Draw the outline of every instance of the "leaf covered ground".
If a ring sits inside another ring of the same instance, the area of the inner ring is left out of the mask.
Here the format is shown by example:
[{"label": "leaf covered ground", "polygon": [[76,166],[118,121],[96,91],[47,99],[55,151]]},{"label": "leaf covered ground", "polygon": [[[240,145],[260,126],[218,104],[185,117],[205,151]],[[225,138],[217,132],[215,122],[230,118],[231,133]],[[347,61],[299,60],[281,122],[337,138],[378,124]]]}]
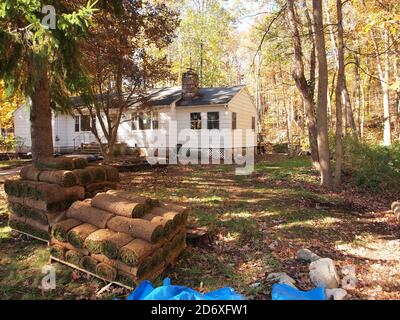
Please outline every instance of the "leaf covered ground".
[{"label": "leaf covered ground", "polygon": [[[352,299],[400,299],[400,230],[399,225],[388,209],[390,202],[396,200],[389,195],[365,193],[346,185],[340,192],[328,192],[319,186],[317,173],[311,169],[308,158],[287,159],[283,156],[267,156],[265,160],[259,161],[253,174],[249,176],[237,176],[233,166],[172,166],[140,172],[122,174],[122,187],[141,194],[191,206],[190,226],[207,227],[210,233],[211,243],[189,247],[174,267],[169,269],[161,276],[171,276],[173,283],[191,287],[200,291],[208,291],[229,285],[250,299],[270,299],[271,283],[266,282],[266,275],[272,272],[286,272],[297,281],[298,288],[306,290],[313,287],[308,278],[308,264],[296,259],[296,251],[301,248],[308,248],[321,256],[333,258],[339,268],[345,265],[355,265],[358,282],[357,288],[349,292]],[[57,289],[43,292],[39,287],[43,275],[40,270],[48,261],[48,250],[43,244],[13,234],[7,226],[7,212],[4,193],[0,193],[0,299],[106,299],[117,296],[123,296],[127,291],[113,287],[101,294],[95,295],[105,284],[56,263]]]}]

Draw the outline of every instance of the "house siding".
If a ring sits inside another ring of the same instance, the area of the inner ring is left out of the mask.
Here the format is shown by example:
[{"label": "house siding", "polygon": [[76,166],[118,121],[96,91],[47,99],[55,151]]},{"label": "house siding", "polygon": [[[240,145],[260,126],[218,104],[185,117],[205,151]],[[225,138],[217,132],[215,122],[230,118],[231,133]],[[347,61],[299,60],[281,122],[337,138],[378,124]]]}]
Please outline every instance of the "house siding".
[{"label": "house siding", "polygon": [[151,148],[155,147],[157,143],[157,137],[160,132],[162,137],[168,138],[167,134],[168,132],[166,129],[172,117],[174,120],[174,115],[171,113],[170,108],[161,108],[156,112],[158,112],[159,122],[159,129],[153,130],[132,130],[132,125],[131,121],[126,120],[130,119],[134,111],[126,113],[124,121],[120,125],[118,133],[118,141],[127,143],[128,147]]},{"label": "house siding", "polygon": [[[176,111],[176,117],[178,125],[178,133],[185,129],[191,129],[190,113],[201,113],[202,125],[202,130],[190,130],[191,141],[189,142],[189,137],[178,136],[178,144],[182,144],[186,148],[198,148],[199,145],[201,149],[201,135],[203,131],[208,131],[207,126],[207,112],[219,112],[219,126],[220,130],[226,129],[230,129],[229,114],[228,109],[224,106],[199,106],[201,107],[196,107],[178,108]],[[212,145],[212,141],[210,147],[220,147],[220,145]]]},{"label": "house siding", "polygon": [[31,144],[30,121],[29,113],[29,109],[23,105],[14,112],[14,133],[15,137],[19,139],[21,142],[20,146],[21,152],[25,152],[30,150]]},{"label": "house siding", "polygon": [[[75,120],[73,116],[69,115],[53,115],[52,120],[52,126],[53,144],[55,152],[66,152],[73,151],[75,146],[77,146],[81,143],[89,143],[97,141],[91,132],[75,132]],[[32,145],[30,127],[30,116],[28,107],[22,106],[14,112],[14,131],[15,137],[18,137],[22,141],[21,145],[20,152],[29,152]]]},{"label": "house siding", "polygon": [[[230,123],[232,120],[232,113],[235,112],[237,113],[237,130],[252,129],[252,117],[255,117],[257,123],[257,112],[252,98],[245,88],[244,88],[231,100],[229,104],[230,118]],[[257,125],[256,126],[254,141],[252,141],[252,145],[247,146],[253,147],[257,146]],[[245,133],[242,134],[242,140],[243,146],[247,145]],[[235,132],[233,132],[234,138],[235,136]],[[232,129],[232,124],[230,124],[230,125]]]}]

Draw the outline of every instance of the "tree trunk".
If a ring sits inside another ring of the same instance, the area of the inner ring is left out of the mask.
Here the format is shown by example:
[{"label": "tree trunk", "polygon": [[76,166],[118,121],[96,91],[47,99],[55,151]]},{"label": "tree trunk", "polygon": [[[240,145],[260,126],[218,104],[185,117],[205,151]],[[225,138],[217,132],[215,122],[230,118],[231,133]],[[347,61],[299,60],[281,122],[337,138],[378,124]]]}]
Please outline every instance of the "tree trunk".
[{"label": "tree trunk", "polygon": [[359,70],[360,66],[360,57],[358,53],[355,57],[355,65],[354,69],[355,77],[355,88],[354,92],[355,98],[355,108],[356,120],[355,118],[358,136],[359,138],[361,137],[360,133],[361,129],[361,120],[360,122],[361,114],[361,88],[362,84],[361,83],[361,79]]},{"label": "tree trunk", "polygon": [[53,156],[52,118],[52,114],[50,104],[50,99],[48,79],[47,68],[45,67],[42,71],[39,79],[34,87],[34,91],[31,96],[31,100],[30,119],[31,125],[32,157],[33,165],[37,165],[41,159]]},{"label": "tree trunk", "polygon": [[311,155],[314,167],[319,170],[319,161],[317,137],[317,129],[313,97],[313,91],[311,87],[308,83],[305,77],[303,55],[300,35],[297,24],[296,13],[294,7],[294,0],[288,0],[288,6],[287,13],[288,23],[292,36],[294,48],[294,67],[292,73],[297,88],[301,95],[307,114],[307,124]]},{"label": "tree trunk", "polygon": [[[400,136],[400,125],[399,121],[400,101],[400,88],[396,88],[396,98],[395,100],[393,110],[394,108],[394,114],[395,132],[395,136],[396,140],[399,140]],[[400,76],[398,68],[398,61],[399,53],[397,37],[396,39],[393,34],[391,37],[393,43],[393,47],[394,53],[392,58],[393,64],[393,72],[395,80],[399,85],[400,83]]]},{"label": "tree trunk", "polygon": [[344,89],[345,79],[344,56],[343,26],[342,21],[342,0],[337,0],[337,12],[338,46],[337,54],[338,62],[338,71],[336,91],[336,127],[335,144],[336,142],[335,155],[336,164],[335,171],[335,184],[337,188],[341,184],[342,166],[342,157],[343,151],[342,142],[343,138],[342,107],[342,94]]},{"label": "tree trunk", "polygon": [[330,155],[328,135],[327,110],[327,100],[328,78],[328,68],[327,63],[323,21],[322,4],[322,0],[313,0],[313,12],[315,27],[315,39],[318,63],[318,86],[317,125],[318,149],[320,166],[321,180],[322,185],[328,188],[332,188],[332,176],[330,160]]},{"label": "tree trunk", "polygon": [[[349,92],[348,91],[346,79],[344,79],[342,90],[342,95],[344,107],[344,111],[343,116],[346,129],[350,129],[353,133],[356,132],[356,127],[354,119],[353,111],[351,105]],[[326,0],[326,13],[330,36],[331,41],[334,52],[335,60],[338,69],[340,62],[339,63],[340,58],[340,53],[340,42],[337,47],[334,34],[333,25],[331,22],[329,11],[329,0]],[[339,42],[342,41],[343,43],[343,21],[341,21],[342,34],[341,35],[341,41],[339,38]],[[345,72],[344,75],[345,77]]]},{"label": "tree trunk", "polygon": [[385,51],[384,57],[385,63],[385,71],[383,69],[380,57],[379,47],[374,33],[371,29],[370,33],[377,57],[377,66],[381,85],[383,94],[383,101],[384,131],[383,136],[384,134],[383,145],[391,145],[391,136],[390,113],[390,107],[389,84],[389,80],[390,56],[389,49],[390,49],[389,42],[389,32],[386,28],[384,31]]}]

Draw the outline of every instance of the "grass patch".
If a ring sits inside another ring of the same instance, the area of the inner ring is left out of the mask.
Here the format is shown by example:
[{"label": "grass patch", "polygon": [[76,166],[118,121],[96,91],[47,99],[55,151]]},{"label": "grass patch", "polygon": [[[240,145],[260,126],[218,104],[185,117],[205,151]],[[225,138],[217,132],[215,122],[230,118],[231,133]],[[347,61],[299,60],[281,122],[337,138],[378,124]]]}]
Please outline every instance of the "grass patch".
[{"label": "grass patch", "polygon": [[6,161],[0,161],[0,170],[3,170],[9,167],[14,167],[26,164],[31,162],[31,160],[8,160]]}]

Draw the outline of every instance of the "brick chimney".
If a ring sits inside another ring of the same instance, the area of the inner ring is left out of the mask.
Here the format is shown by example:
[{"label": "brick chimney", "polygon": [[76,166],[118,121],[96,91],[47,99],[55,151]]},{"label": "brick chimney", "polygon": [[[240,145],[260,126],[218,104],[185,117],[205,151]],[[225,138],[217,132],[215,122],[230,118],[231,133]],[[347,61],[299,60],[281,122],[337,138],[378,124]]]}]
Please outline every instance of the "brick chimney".
[{"label": "brick chimney", "polygon": [[197,74],[195,73],[193,69],[189,68],[182,76],[182,95],[184,100],[191,100],[195,98],[198,94],[199,86],[199,78]]}]

